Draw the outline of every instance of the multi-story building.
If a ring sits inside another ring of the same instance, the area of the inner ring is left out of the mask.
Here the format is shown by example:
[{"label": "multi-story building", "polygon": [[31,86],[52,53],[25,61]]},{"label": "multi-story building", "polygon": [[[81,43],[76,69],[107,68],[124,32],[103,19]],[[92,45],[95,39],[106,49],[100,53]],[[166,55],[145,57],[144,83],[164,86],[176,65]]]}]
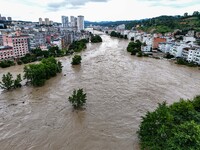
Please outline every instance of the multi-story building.
[{"label": "multi-story building", "polygon": [[63,28],[67,28],[69,23],[68,17],[66,16],[62,16],[62,26]]},{"label": "multi-story building", "polygon": [[29,36],[27,35],[21,35],[19,31],[18,31],[16,35],[3,35],[3,42],[4,46],[8,46],[13,47],[13,57],[18,58],[18,57],[22,57],[26,54],[29,53]]},{"label": "multi-story building", "polygon": [[1,17],[1,20],[6,21],[6,17]]},{"label": "multi-story building", "polygon": [[71,44],[73,42],[74,38],[74,32],[65,32],[61,37],[61,45],[62,49],[67,49],[70,43]]},{"label": "multi-story building", "polygon": [[11,17],[7,17],[8,22],[9,21],[12,21],[12,18]]},{"label": "multi-story building", "polygon": [[75,17],[74,16],[70,16],[71,27],[74,28],[76,23],[75,22]]},{"label": "multi-story building", "polygon": [[200,66],[200,48],[197,48],[194,55],[194,62],[198,63]]},{"label": "multi-story building", "polygon": [[50,25],[50,23],[49,18],[45,18],[45,25]]},{"label": "multi-story building", "polygon": [[77,21],[78,32],[79,31],[84,30],[84,16],[78,16]]},{"label": "multi-story building", "polygon": [[0,60],[9,59],[13,59],[14,57],[14,52],[13,47],[9,46],[0,46]]},{"label": "multi-story building", "polygon": [[39,18],[39,25],[42,25],[43,23],[42,18]]}]

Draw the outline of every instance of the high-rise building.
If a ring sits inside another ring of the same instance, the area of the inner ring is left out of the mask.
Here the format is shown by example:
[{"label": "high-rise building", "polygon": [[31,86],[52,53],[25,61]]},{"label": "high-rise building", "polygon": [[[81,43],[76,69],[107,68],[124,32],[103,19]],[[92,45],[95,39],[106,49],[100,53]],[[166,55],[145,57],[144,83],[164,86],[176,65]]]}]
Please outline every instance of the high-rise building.
[{"label": "high-rise building", "polygon": [[39,18],[39,25],[42,25],[43,23],[42,18]]},{"label": "high-rise building", "polygon": [[67,28],[69,23],[68,17],[66,16],[62,16],[62,26],[63,28]]},{"label": "high-rise building", "polygon": [[77,21],[77,26],[79,31],[84,30],[84,16],[78,16]]},{"label": "high-rise building", "polygon": [[74,16],[70,16],[71,27],[74,28],[75,26],[75,17]]},{"label": "high-rise building", "polygon": [[11,17],[7,17],[8,22],[9,21],[12,21],[12,18]]},{"label": "high-rise building", "polygon": [[50,23],[49,18],[45,18],[45,25],[50,25]]},{"label": "high-rise building", "polygon": [[6,17],[1,17],[1,20],[6,21]]},{"label": "high-rise building", "polygon": [[0,15],[0,20],[2,20],[1,13]]}]

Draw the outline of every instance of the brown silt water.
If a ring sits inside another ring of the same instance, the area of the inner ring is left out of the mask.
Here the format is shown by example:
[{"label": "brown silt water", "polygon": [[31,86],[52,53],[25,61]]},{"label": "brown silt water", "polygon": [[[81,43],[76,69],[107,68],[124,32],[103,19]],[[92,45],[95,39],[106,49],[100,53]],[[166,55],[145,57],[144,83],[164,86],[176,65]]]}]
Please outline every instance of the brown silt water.
[{"label": "brown silt water", "polygon": [[[22,88],[7,92],[3,91],[0,92],[0,149],[3,150],[139,150],[139,141],[136,133],[139,128],[141,117],[148,111],[152,111],[157,107],[157,103],[165,101],[170,104],[182,98],[191,98],[200,93],[200,71],[196,68],[191,68],[177,65],[172,62],[165,60],[160,60],[149,58],[140,58],[132,56],[125,51],[129,41],[112,38],[103,34],[103,43],[99,44],[93,44],[89,43],[86,50],[81,53],[82,57],[82,61],[81,66],[71,67],[71,56],[59,58],[63,65],[63,72],[55,77],[47,81],[43,87],[35,88],[31,86],[23,86]],[[83,88],[87,95],[86,110],[74,111],[71,105],[68,101],[68,97],[72,94],[73,89]],[[21,66],[16,66],[4,69],[0,69],[0,77],[8,71],[15,75],[19,73],[23,73],[23,65]]]}]

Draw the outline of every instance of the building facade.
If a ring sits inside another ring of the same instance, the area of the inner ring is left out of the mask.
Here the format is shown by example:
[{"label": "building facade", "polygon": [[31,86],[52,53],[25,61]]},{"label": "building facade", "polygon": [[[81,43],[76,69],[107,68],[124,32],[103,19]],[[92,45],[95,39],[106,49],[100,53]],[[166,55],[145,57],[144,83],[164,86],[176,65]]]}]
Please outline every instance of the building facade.
[{"label": "building facade", "polygon": [[16,58],[22,57],[28,53],[29,53],[29,36],[27,35],[21,35],[18,33],[15,35],[4,35],[3,38],[3,42],[4,46],[8,46],[13,48],[13,57]]},{"label": "building facade", "polygon": [[84,16],[78,16],[77,21],[78,32],[79,31],[84,30]]},{"label": "building facade", "polygon": [[9,59],[15,58],[14,57],[14,52],[13,47],[7,46],[0,46],[0,60]]},{"label": "building facade", "polygon": [[62,26],[63,28],[67,28],[69,23],[68,17],[67,16],[63,16],[61,17],[62,19]]}]

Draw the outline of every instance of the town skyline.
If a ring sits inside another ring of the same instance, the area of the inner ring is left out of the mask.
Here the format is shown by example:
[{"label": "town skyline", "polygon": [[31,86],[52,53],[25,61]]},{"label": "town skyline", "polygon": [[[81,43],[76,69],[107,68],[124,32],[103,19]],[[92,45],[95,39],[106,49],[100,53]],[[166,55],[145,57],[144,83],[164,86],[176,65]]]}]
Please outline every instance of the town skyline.
[{"label": "town skyline", "polygon": [[86,0],[76,1],[66,0],[62,1],[36,0],[33,2],[29,0],[23,0],[19,2],[15,0],[10,0],[1,2],[2,9],[1,10],[1,15],[3,16],[12,17],[13,20],[20,20],[38,22],[38,18],[48,18],[56,22],[61,22],[61,16],[76,16],[81,15],[85,16],[85,20],[90,21],[107,21],[130,20],[136,20],[155,17],[163,15],[182,15],[186,12],[191,14],[195,11],[199,11],[199,7],[200,5],[197,0],[190,0],[168,1],[164,0],[160,1],[156,0],[144,0],[146,1],[132,0],[121,1],[111,0]]}]

